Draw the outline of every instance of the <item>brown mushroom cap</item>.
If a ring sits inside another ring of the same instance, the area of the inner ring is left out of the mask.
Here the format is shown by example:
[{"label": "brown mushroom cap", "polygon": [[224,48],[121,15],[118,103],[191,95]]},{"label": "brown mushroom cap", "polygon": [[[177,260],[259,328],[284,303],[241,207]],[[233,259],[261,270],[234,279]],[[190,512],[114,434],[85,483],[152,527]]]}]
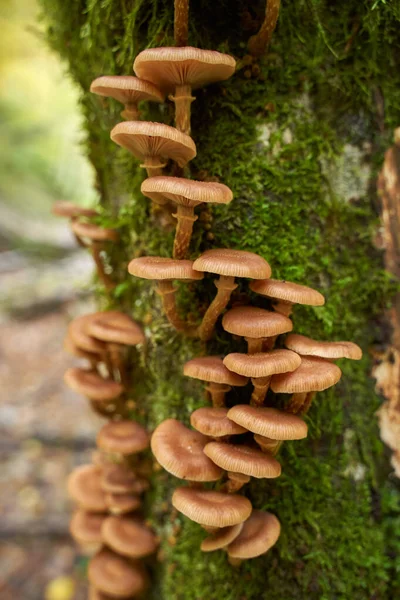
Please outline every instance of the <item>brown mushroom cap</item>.
[{"label": "brown mushroom cap", "polygon": [[95,465],[84,465],[74,469],[68,478],[67,485],[68,492],[70,496],[79,506],[88,511],[99,512],[105,512],[107,508],[105,501],[104,494],[101,488],[101,472]]},{"label": "brown mushroom cap", "polygon": [[128,517],[119,517],[113,516],[105,519],[101,529],[104,543],[117,553],[132,558],[140,558],[153,553],[156,549],[158,544],[157,539],[153,532],[140,520]]},{"label": "brown mushroom cap", "polygon": [[309,287],[286,281],[282,281],[273,279],[267,279],[264,281],[253,282],[249,285],[251,290],[259,294],[286,302],[315,306],[321,306],[325,304],[325,299],[321,293]]},{"label": "brown mushroom cap", "polygon": [[141,503],[140,499],[137,495],[133,494],[123,494],[105,493],[105,501],[108,509],[111,514],[116,515],[120,515],[132,512],[136,510],[140,507]]},{"label": "brown mushroom cap", "polygon": [[302,357],[302,361],[300,367],[291,373],[278,374],[273,376],[271,382],[271,389],[276,393],[302,393],[312,391],[322,391],[336,384],[339,380],[341,376],[341,370],[337,365],[317,357]]},{"label": "brown mushroom cap", "polygon": [[291,331],[293,327],[292,320],[276,312],[268,311],[264,309],[251,306],[238,306],[231,309],[223,316],[222,325],[227,332],[244,337],[256,338],[264,338],[279,335]]},{"label": "brown mushroom cap", "polygon": [[240,533],[244,523],[240,523],[227,527],[221,528],[215,533],[211,536],[202,541],[200,548],[204,552],[208,552],[217,550],[222,549],[228,546]]},{"label": "brown mushroom cap", "polygon": [[257,510],[253,510],[252,514],[244,524],[240,533],[232,543],[228,546],[227,550],[230,557],[240,559],[247,559],[259,556],[267,552],[277,541],[279,537],[281,528],[279,520],[273,514]]},{"label": "brown mushroom cap", "polygon": [[196,206],[202,203],[229,204],[233,197],[232,191],[226,186],[222,184],[214,182],[203,182],[182,178],[163,176],[158,176],[144,180],[141,187],[142,193],[156,202],[161,202],[166,198],[176,204],[186,206]]},{"label": "brown mushroom cap", "polygon": [[103,549],[89,562],[88,569],[88,576],[89,580],[98,590],[102,592],[118,598],[129,598],[134,595],[139,594],[147,587],[147,577],[143,568],[139,562],[128,560],[107,549]]},{"label": "brown mushroom cap", "polygon": [[178,478],[193,481],[217,481],[222,475],[222,470],[218,467],[204,454],[203,450],[209,439],[196,431],[191,430],[175,419],[168,419],[160,424],[153,433],[151,440],[151,449],[156,459],[162,466],[166,470]]},{"label": "brown mushroom cap", "polygon": [[307,437],[308,426],[299,416],[272,408],[261,407],[257,407],[246,405],[237,405],[229,410],[228,417],[233,421],[249,431],[276,440],[298,440]]},{"label": "brown mushroom cap", "polygon": [[194,262],[193,267],[196,271],[212,273],[225,276],[249,278],[254,279],[263,279],[269,277],[271,273],[271,268],[265,259],[255,253],[239,250],[227,249],[212,249],[205,252],[198,258]]},{"label": "brown mushroom cap", "polygon": [[111,138],[114,142],[128,150],[138,159],[144,160],[148,157],[159,157],[165,159],[172,159],[181,167],[183,167],[196,156],[196,147],[194,141],[187,135],[170,126],[164,124],[149,122],[144,122],[128,121],[117,124],[111,132]]},{"label": "brown mushroom cap", "polygon": [[204,276],[203,274],[193,270],[193,261],[187,260],[177,260],[169,258],[157,257],[147,257],[134,258],[128,265],[128,272],[132,275],[146,279],[155,280],[166,280],[170,281],[177,280],[201,280]]},{"label": "brown mushroom cap", "polygon": [[200,88],[212,83],[225,80],[232,76],[235,70],[236,62],[231,56],[214,51],[195,48],[186,46],[187,47],[164,47],[147,49],[143,51],[136,57],[133,68],[138,76],[157,84],[164,92],[172,92],[176,86],[189,85],[193,89]]},{"label": "brown mushroom cap", "polygon": [[69,333],[68,332],[64,340],[63,347],[66,352],[72,355],[80,358],[84,358],[92,362],[96,362],[100,360],[99,354],[85,350],[76,345]]},{"label": "brown mushroom cap", "polygon": [[97,78],[91,83],[90,90],[91,92],[102,96],[111,97],[124,104],[136,104],[141,101],[164,102],[164,94],[153,84],[148,81],[132,76],[102,76]]},{"label": "brown mushroom cap", "polygon": [[63,217],[69,218],[86,217],[93,217],[98,214],[96,210],[82,207],[71,202],[67,201],[57,201],[53,203],[51,211],[53,215]]},{"label": "brown mushroom cap", "polygon": [[114,399],[120,396],[124,389],[122,385],[110,379],[103,379],[97,372],[78,368],[68,368],[64,375],[64,382],[73,390],[95,401],[105,401]]},{"label": "brown mushroom cap", "polygon": [[315,356],[327,359],[335,359],[346,358],[356,360],[360,360],[362,357],[362,350],[358,345],[352,342],[344,341],[318,341],[299,334],[290,334],[285,341],[285,346],[297,352],[302,355],[308,355]]},{"label": "brown mushroom cap", "polygon": [[118,234],[116,230],[102,227],[93,223],[84,222],[80,221],[72,221],[71,227],[74,233],[80,237],[85,237],[90,239],[94,241],[114,241],[118,240]]},{"label": "brown mushroom cap", "polygon": [[244,474],[257,478],[275,478],[281,475],[281,465],[275,458],[256,449],[243,445],[236,445],[218,442],[209,442],[204,449],[204,453],[217,465],[226,471]]},{"label": "brown mushroom cap", "polygon": [[192,488],[177,488],[174,492],[172,498],[172,503],[175,508],[193,521],[202,525],[213,527],[222,527],[231,526],[245,521],[250,515],[252,508],[250,501],[246,498],[240,495],[212,491]]},{"label": "brown mushroom cap", "polygon": [[106,452],[128,455],[143,451],[149,446],[149,435],[143,427],[134,421],[125,420],[123,421],[116,421],[105,424],[98,433],[96,441],[98,448]]},{"label": "brown mushroom cap", "polygon": [[234,422],[227,417],[228,409],[224,408],[203,407],[196,410],[191,414],[190,420],[192,427],[204,435],[212,437],[218,437],[234,435],[245,433],[247,430]]},{"label": "brown mushroom cap", "polygon": [[95,354],[102,354],[106,349],[105,344],[99,340],[97,340],[88,334],[87,331],[88,326],[93,320],[93,314],[85,314],[73,319],[68,326],[68,335],[76,347]]},{"label": "brown mushroom cap", "polygon": [[250,355],[239,353],[233,353],[229,354],[224,358],[223,363],[231,370],[242,375],[254,378],[267,377],[279,373],[284,373],[293,371],[299,367],[301,363],[301,359],[299,355],[289,350],[279,349],[264,353],[258,353]]},{"label": "brown mushroom cap", "polygon": [[192,359],[185,363],[183,371],[185,376],[191,377],[203,381],[223,384],[238,387],[245,386],[248,382],[248,378],[240,375],[229,370],[224,364],[223,360],[217,356],[208,356],[204,357],[199,357]]},{"label": "brown mushroom cap", "polygon": [[102,313],[95,313],[93,319],[88,322],[87,329],[88,334],[102,341],[110,343],[117,343],[125,345],[134,345],[143,343],[146,339],[140,326],[127,315],[114,311],[106,311]]},{"label": "brown mushroom cap", "polygon": [[103,523],[107,517],[107,515],[99,513],[91,513],[81,509],[78,509],[73,515],[70,521],[69,529],[72,536],[79,545],[88,547],[94,547],[97,551],[102,543],[102,538],[101,531]]},{"label": "brown mushroom cap", "polygon": [[138,477],[131,469],[121,465],[113,465],[103,470],[101,481],[101,486],[104,491],[108,493],[121,494],[140,494],[148,488],[148,481]]}]

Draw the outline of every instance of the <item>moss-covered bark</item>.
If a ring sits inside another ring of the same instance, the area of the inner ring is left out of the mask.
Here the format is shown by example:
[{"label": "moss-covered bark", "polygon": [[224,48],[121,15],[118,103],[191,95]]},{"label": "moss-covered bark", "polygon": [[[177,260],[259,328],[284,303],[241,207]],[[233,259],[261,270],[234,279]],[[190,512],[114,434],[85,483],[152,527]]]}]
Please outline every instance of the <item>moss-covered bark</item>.
[{"label": "moss-covered bark", "polygon": [[[383,339],[378,320],[390,298],[391,285],[372,242],[378,219],[374,177],[395,126],[400,123],[400,5],[398,1],[372,0],[295,0],[283,3],[280,22],[268,56],[260,65],[260,77],[248,79],[243,68],[229,82],[199,91],[193,107],[192,133],[199,153],[189,168],[193,178],[217,177],[232,188],[235,200],[229,207],[214,208],[211,232],[197,222],[192,254],[212,246],[236,247],[257,252],[269,260],[275,276],[317,286],[328,298],[323,309],[297,309],[294,316],[297,330],[318,338],[354,339],[364,347],[362,363],[343,365],[344,377],[334,391],[320,394],[309,416],[310,435],[307,440],[285,445],[282,453],[283,475],[275,482],[254,482],[246,491],[255,506],[278,514],[284,530],[274,551],[233,570],[223,553],[201,554],[198,544],[204,533],[197,525],[170,513],[169,496],[177,481],[165,474],[158,474],[147,506],[163,541],[163,560],[154,566],[153,598],[180,600],[392,599],[400,595],[400,495],[378,436],[375,412],[380,403],[371,380],[369,348]],[[152,287],[126,276],[126,260],[140,253],[170,255],[173,236],[154,227],[148,203],[137,190],[144,173],[130,156],[109,141],[109,131],[119,119],[120,105],[88,94],[91,79],[101,74],[130,74],[135,54],[146,46],[172,44],[173,2],[165,0],[41,0],[49,24],[49,43],[67,60],[69,72],[82,89],[82,108],[86,117],[88,152],[98,174],[99,190],[105,210],[104,222],[120,225],[124,239],[111,258],[118,267],[119,286],[111,303],[133,309],[133,314],[147,323],[150,342],[135,370],[137,411],[153,426],[169,415],[188,421],[189,412],[204,402],[201,386],[183,378],[180,370],[184,361],[203,351],[201,344],[175,336],[160,311],[160,302]],[[263,18],[264,3],[238,0],[192,0],[189,43],[228,52],[240,59],[245,53],[246,41]],[[196,318],[215,290],[211,278],[181,292],[181,306]],[[206,346],[209,352],[222,353],[241,345],[219,329],[216,339]],[[151,108],[145,117],[173,124],[172,105]]]}]

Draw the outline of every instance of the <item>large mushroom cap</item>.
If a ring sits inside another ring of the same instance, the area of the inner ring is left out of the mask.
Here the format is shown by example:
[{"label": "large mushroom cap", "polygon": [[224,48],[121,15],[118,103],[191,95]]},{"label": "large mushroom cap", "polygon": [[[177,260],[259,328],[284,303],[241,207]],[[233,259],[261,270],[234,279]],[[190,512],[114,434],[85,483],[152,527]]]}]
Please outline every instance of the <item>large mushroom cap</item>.
[{"label": "large mushroom cap", "polygon": [[64,375],[64,380],[67,385],[76,392],[83,395],[92,400],[99,401],[104,401],[116,399],[124,391],[124,387],[121,384],[110,379],[104,379],[95,371],[87,370],[79,368],[68,368]]},{"label": "large mushroom cap", "polygon": [[214,182],[202,182],[182,178],[163,176],[156,176],[143,181],[141,188],[142,193],[156,202],[162,202],[165,198],[179,205],[191,206],[195,206],[202,203],[228,204],[233,198],[232,191],[226,186],[222,184]]},{"label": "large mushroom cap", "polygon": [[222,359],[217,356],[207,356],[205,357],[199,357],[192,359],[185,363],[183,371],[185,376],[191,377],[203,381],[223,384],[238,387],[245,386],[248,382],[248,378],[231,371],[225,366]]},{"label": "large mushroom cap", "polygon": [[213,249],[205,251],[194,263],[193,268],[198,271],[233,277],[241,277],[255,279],[263,279],[269,277],[271,273],[271,268],[265,259],[254,253],[240,250],[226,249]]},{"label": "large mushroom cap", "polygon": [[148,157],[159,157],[165,159],[172,159],[181,167],[183,167],[196,156],[196,146],[192,139],[187,135],[170,126],[161,123],[128,121],[117,124],[111,132],[111,138],[114,142],[128,150],[138,159],[144,160]]},{"label": "large mushroom cap", "polygon": [[164,91],[169,92],[173,91],[176,86],[189,85],[194,89],[216,82],[225,80],[232,76],[235,70],[236,62],[231,56],[214,51],[188,47],[163,47],[144,50],[136,57],[133,68],[138,76],[154,83]]},{"label": "large mushroom cap", "polygon": [[70,521],[69,529],[72,536],[79,545],[93,547],[98,550],[102,542],[102,538],[101,531],[103,523],[107,517],[105,514],[97,513],[91,513],[81,509],[78,509],[73,515]]},{"label": "large mushroom cap", "polygon": [[53,203],[51,211],[53,215],[63,217],[69,218],[86,217],[93,217],[98,214],[96,210],[82,207],[71,202],[67,201],[57,201]]},{"label": "large mushroom cap", "polygon": [[118,240],[118,234],[116,230],[102,227],[93,223],[78,221],[72,221],[71,227],[74,233],[78,236],[87,238],[93,241],[114,241]]},{"label": "large mushroom cap", "polygon": [[301,363],[301,359],[299,355],[292,351],[279,349],[264,353],[257,353],[252,355],[239,353],[233,353],[229,354],[224,358],[223,363],[231,370],[242,375],[253,378],[266,377],[279,373],[284,373],[293,371],[299,367]]},{"label": "large mushroom cap", "polygon": [[228,409],[224,408],[205,407],[195,410],[191,415],[190,420],[192,427],[204,435],[217,438],[218,437],[234,435],[245,433],[247,430],[231,420],[227,417]]},{"label": "large mushroom cap", "polygon": [[156,549],[158,544],[157,539],[153,532],[140,520],[128,517],[119,517],[113,516],[105,519],[101,529],[104,543],[117,553],[132,558],[140,558],[153,553]]},{"label": "large mushroom cap", "polygon": [[105,501],[108,509],[111,514],[115,515],[119,515],[128,513],[132,512],[140,507],[141,503],[140,499],[137,495],[128,493],[124,494],[105,493]]},{"label": "large mushroom cap", "polygon": [[217,465],[226,471],[238,473],[257,478],[275,478],[281,475],[281,465],[275,458],[256,449],[243,445],[236,445],[218,442],[210,442],[204,448],[204,453]]},{"label": "large mushroom cap", "polygon": [[193,268],[193,261],[187,260],[176,260],[171,258],[155,257],[141,257],[132,260],[128,266],[128,272],[132,275],[146,279],[155,280],[199,280],[203,278],[203,273],[196,272]]},{"label": "large mushroom cap", "polygon": [[291,373],[278,374],[273,376],[271,382],[271,389],[276,393],[301,393],[313,391],[322,391],[336,384],[339,380],[341,376],[341,370],[337,365],[317,357],[302,357],[302,361],[300,367]]},{"label": "large mushroom cap", "polygon": [[277,541],[279,537],[281,528],[279,520],[273,514],[256,510],[254,510],[248,520],[244,523],[241,531],[234,541],[228,546],[227,550],[230,557],[240,559],[247,559],[259,556],[267,552]]},{"label": "large mushroom cap", "polygon": [[130,103],[135,104],[142,101],[164,102],[164,95],[155,85],[148,81],[132,76],[102,76],[97,78],[91,83],[90,92],[103,96],[111,97],[124,104]]},{"label": "large mushroom cap", "polygon": [[101,488],[101,471],[93,465],[83,465],[75,469],[70,475],[67,482],[67,487],[70,497],[81,507],[87,511],[100,512],[105,512],[107,508],[105,501],[104,494]]},{"label": "large mushroom cap", "polygon": [[124,420],[120,421],[110,422],[104,425],[99,432],[96,440],[98,448],[106,452],[128,455],[143,451],[149,446],[149,436],[146,430],[135,421]]},{"label": "large mushroom cap", "polygon": [[202,541],[200,548],[203,552],[207,552],[214,551],[225,548],[239,535],[243,526],[243,522],[238,524],[218,529],[212,536],[208,537]]},{"label": "large mushroom cap", "polygon": [[238,306],[231,309],[223,316],[222,323],[223,328],[228,332],[235,335],[252,338],[263,338],[275,336],[291,331],[293,327],[292,320],[276,312],[268,311],[264,309],[251,306]]},{"label": "large mushroom cap", "polygon": [[321,306],[325,304],[325,299],[321,293],[309,287],[286,281],[282,281],[273,279],[267,279],[264,281],[253,282],[249,285],[251,290],[259,294],[286,302],[315,306]]},{"label": "large mushroom cap", "polygon": [[202,525],[213,527],[225,527],[235,525],[244,521],[248,518],[251,512],[252,508],[250,501],[246,498],[240,495],[230,494],[220,492],[190,488],[177,488],[174,492],[172,498],[172,503],[175,508],[193,521]]},{"label": "large mushroom cap", "polygon": [[274,408],[257,407],[246,405],[237,405],[228,411],[228,418],[249,431],[276,440],[296,440],[306,438],[308,429],[307,425],[300,417]]},{"label": "large mushroom cap", "polygon": [[102,313],[96,313],[98,317],[95,316],[87,325],[87,330],[88,334],[102,341],[110,343],[116,343],[126,345],[134,345],[144,343],[145,337],[142,328],[126,314],[113,311],[106,311]]},{"label": "large mushroom cap", "polygon": [[306,355],[315,356],[327,359],[334,359],[346,358],[356,360],[360,360],[362,357],[362,350],[358,345],[352,342],[344,341],[318,341],[299,334],[290,334],[285,341],[285,346],[290,349],[297,352],[302,355]]},{"label": "large mushroom cap", "polygon": [[90,582],[100,591],[118,598],[129,598],[144,591],[148,585],[147,577],[143,568],[139,562],[128,560],[107,549],[103,549],[89,562],[88,571],[88,577]]},{"label": "large mushroom cap", "polygon": [[203,449],[209,440],[203,435],[196,431],[190,430],[177,420],[173,419],[168,419],[160,424],[155,430],[151,439],[151,449],[156,459],[168,472],[181,479],[193,481],[214,481],[219,479],[222,474],[222,470],[218,467],[204,454]]}]

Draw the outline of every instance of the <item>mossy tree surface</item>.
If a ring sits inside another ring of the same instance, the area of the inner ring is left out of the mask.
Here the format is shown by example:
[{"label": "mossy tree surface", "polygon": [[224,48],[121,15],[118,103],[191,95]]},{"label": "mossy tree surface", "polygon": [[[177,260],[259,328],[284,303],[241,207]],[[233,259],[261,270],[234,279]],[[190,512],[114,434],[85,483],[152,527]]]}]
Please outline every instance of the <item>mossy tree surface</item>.
[{"label": "mossy tree surface", "polygon": [[[295,0],[283,3],[279,24],[268,56],[260,64],[260,77],[248,79],[243,68],[229,82],[198,91],[193,107],[192,132],[199,153],[188,171],[193,178],[217,178],[233,188],[234,200],[230,206],[212,209],[212,236],[197,222],[192,256],[209,247],[233,247],[258,252],[271,263],[274,276],[317,286],[327,297],[326,308],[295,310],[295,330],[322,339],[352,339],[364,347],[364,360],[343,366],[344,376],[335,390],[319,395],[308,417],[310,432],[308,440],[285,445],[281,454],[283,473],[279,480],[255,482],[245,490],[255,507],[273,511],[282,522],[284,532],[272,552],[233,569],[222,552],[205,555],[198,548],[204,533],[199,526],[170,513],[169,496],[178,481],[160,472],[155,478],[154,491],[149,495],[148,510],[163,539],[163,561],[154,565],[153,597],[175,600],[222,599],[226,600],[341,599],[392,599],[400,595],[400,495],[379,437],[374,413],[382,400],[374,394],[369,348],[383,339],[378,319],[388,305],[393,289],[372,240],[379,223],[374,178],[400,118],[400,3],[381,0],[342,0],[334,3],[321,0]],[[118,267],[119,282],[114,299],[103,298],[103,305],[121,306],[146,322],[150,341],[134,373],[137,410],[153,426],[169,415],[187,421],[191,410],[205,403],[201,386],[181,376],[182,363],[206,349],[173,333],[160,311],[160,302],[151,285],[126,276],[127,259],[143,254],[170,256],[173,236],[155,227],[148,202],[138,191],[144,175],[137,162],[108,139],[111,127],[120,120],[120,106],[87,93],[92,79],[102,74],[130,74],[136,53],[146,47],[172,44],[173,2],[165,0],[41,0],[48,25],[48,40],[67,61],[69,72],[82,89],[82,108],[86,117],[88,153],[96,169],[105,223],[119,225],[123,239],[111,258]],[[192,3],[190,18],[190,44],[231,53],[239,59],[245,55],[246,41],[263,18],[264,3],[239,0],[200,0]],[[183,310],[198,316],[215,290],[210,277],[181,291],[179,299]],[[222,354],[242,346],[220,329],[206,352]],[[144,110],[146,119],[173,124],[173,108],[169,104]],[[228,399],[234,403],[239,399],[239,391]]]}]

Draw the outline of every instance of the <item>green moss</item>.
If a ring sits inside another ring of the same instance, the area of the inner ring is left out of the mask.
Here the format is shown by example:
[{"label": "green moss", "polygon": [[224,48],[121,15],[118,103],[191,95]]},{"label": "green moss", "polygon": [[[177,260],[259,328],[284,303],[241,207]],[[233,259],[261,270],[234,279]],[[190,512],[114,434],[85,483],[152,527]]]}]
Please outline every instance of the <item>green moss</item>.
[{"label": "green moss", "polygon": [[[376,600],[396,598],[400,591],[400,496],[378,435],[375,412],[381,402],[374,392],[368,348],[383,341],[378,319],[389,302],[394,286],[383,269],[382,258],[371,242],[378,223],[373,180],[400,117],[399,5],[395,2],[296,0],[283,6],[279,27],[258,79],[247,79],[242,69],[230,82],[198,91],[193,108],[193,134],[199,153],[189,169],[192,177],[218,177],[235,191],[231,206],[212,209],[214,241],[208,239],[206,230],[197,224],[193,247],[194,255],[212,245],[254,250],[269,260],[276,276],[317,286],[327,297],[326,307],[318,309],[299,308],[295,312],[296,329],[318,338],[353,339],[362,345],[366,356],[360,363],[343,365],[344,377],[334,391],[319,395],[309,415],[309,440],[286,445],[282,452],[283,476],[275,482],[253,482],[246,491],[256,507],[275,511],[284,526],[281,538],[271,553],[232,570],[224,554],[202,555],[198,548],[204,534],[198,526],[171,514],[168,499],[177,481],[163,473],[156,476],[148,502],[154,523],[163,537],[164,562],[154,565],[153,597],[169,599],[280,600],[291,598]],[[91,79],[103,73],[129,73],[135,55],[143,46],[170,44],[172,31],[172,3],[160,0],[150,2],[126,0],[57,1],[41,0],[50,23],[49,42],[68,62],[69,72],[82,88],[82,107],[87,119],[87,146],[98,175],[98,184],[105,210],[102,222],[119,226],[123,238],[110,255],[119,283],[113,298],[104,299],[105,304],[131,309],[136,317],[146,321],[151,340],[134,368],[135,396],[140,411],[152,427],[168,415],[187,421],[191,411],[205,402],[201,386],[182,377],[181,366],[189,358],[206,350],[200,343],[184,340],[172,332],[161,313],[159,299],[150,284],[126,278],[126,264],[133,255],[170,253],[172,235],[157,228],[147,202],[138,193],[142,175],[135,161],[109,141],[109,130],[119,119],[120,106],[87,94]],[[236,0],[191,2],[191,43],[244,55],[246,40],[253,31],[245,30],[244,12],[262,16],[264,2],[252,3]],[[197,315],[215,292],[211,277],[179,292],[182,309]],[[224,353],[240,346],[220,329],[206,351]],[[353,199],[345,198],[333,179],[336,168],[357,189]],[[171,106],[144,108],[146,118],[172,122]],[[345,149],[349,144],[360,152],[346,171]],[[367,192],[358,175],[367,167],[372,176]],[[167,540],[173,533],[177,540],[173,546]],[[252,297],[262,307],[265,300]]]}]

